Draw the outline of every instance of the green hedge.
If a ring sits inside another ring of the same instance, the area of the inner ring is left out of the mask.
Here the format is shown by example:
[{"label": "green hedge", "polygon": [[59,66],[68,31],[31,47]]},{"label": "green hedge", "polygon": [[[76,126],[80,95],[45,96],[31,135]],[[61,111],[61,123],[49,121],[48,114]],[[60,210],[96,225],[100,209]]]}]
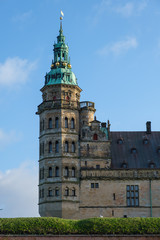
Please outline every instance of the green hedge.
[{"label": "green hedge", "polygon": [[15,234],[19,235],[23,234],[36,235],[45,235],[49,234],[56,235],[79,234],[84,234],[88,235],[93,234],[125,234],[129,235],[142,234],[160,234],[160,218],[95,218],[80,220],[69,220],[57,218],[47,218],[40,217],[42,218],[0,218],[0,234]]}]

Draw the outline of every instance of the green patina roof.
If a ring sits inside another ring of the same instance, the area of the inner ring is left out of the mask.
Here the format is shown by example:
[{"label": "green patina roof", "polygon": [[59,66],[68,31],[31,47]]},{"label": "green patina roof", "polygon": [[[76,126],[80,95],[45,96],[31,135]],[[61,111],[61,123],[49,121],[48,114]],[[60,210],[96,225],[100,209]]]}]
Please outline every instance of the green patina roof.
[{"label": "green patina roof", "polygon": [[59,35],[57,37],[57,42],[58,43],[54,44],[54,50],[53,48],[54,54],[54,60],[52,60],[51,71],[47,73],[46,72],[45,81],[45,85],[62,84],[63,84],[77,85],[77,80],[75,74],[72,72],[71,67],[70,60],[68,56],[68,47],[65,43],[65,36],[63,35],[62,22],[60,25]]},{"label": "green patina roof", "polygon": [[47,72],[46,78],[45,85],[58,84],[66,84],[77,85],[77,80],[74,73],[70,70],[72,69],[62,68],[58,68],[56,69],[51,69],[51,70],[48,74]]}]

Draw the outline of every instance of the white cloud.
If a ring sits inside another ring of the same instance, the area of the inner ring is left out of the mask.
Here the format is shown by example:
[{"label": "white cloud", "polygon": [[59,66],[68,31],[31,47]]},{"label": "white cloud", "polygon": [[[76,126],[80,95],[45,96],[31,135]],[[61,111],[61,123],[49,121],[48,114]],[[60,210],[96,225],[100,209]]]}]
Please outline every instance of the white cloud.
[{"label": "white cloud", "polygon": [[20,140],[21,136],[20,138],[20,134],[18,134],[13,130],[9,132],[6,132],[2,129],[0,129],[0,150],[4,148],[10,144],[11,144]]},{"label": "white cloud", "polygon": [[13,87],[14,86],[18,86],[25,83],[28,79],[29,78],[29,74],[36,68],[36,62],[30,62],[26,59],[22,59],[18,57],[13,57],[15,58],[8,58],[4,63],[0,63],[0,85]]},{"label": "white cloud", "polygon": [[147,6],[148,0],[145,0],[141,1],[138,5],[137,10],[140,12],[144,10]]},{"label": "white cloud", "polygon": [[31,17],[32,13],[32,10],[30,10],[28,11],[23,13],[15,16],[13,17],[13,21],[16,22],[23,22],[27,20]]},{"label": "white cloud", "polygon": [[[102,16],[107,15],[107,12],[116,13],[117,13],[123,16],[124,17],[130,17],[134,15],[138,15],[147,7],[148,1],[149,0],[138,0],[137,2],[135,1],[129,1],[124,3],[124,1],[120,1],[114,0],[115,1],[107,0],[100,0],[98,4],[94,5],[93,10],[94,8],[94,16],[92,16],[92,19],[93,23],[97,23]],[[118,3],[120,2],[121,4]]]},{"label": "white cloud", "polygon": [[28,163],[23,163],[19,168],[7,170],[5,173],[0,172],[0,191],[1,195],[0,200],[0,208],[4,209],[0,212],[0,217],[34,217],[39,216],[38,213],[38,204],[37,206],[38,198],[38,170],[36,166],[32,163],[30,162],[26,162]]},{"label": "white cloud", "polygon": [[128,17],[139,14],[147,7],[147,4],[148,0],[140,0],[142,1],[138,1],[138,3],[134,2],[135,1],[131,2],[127,2],[126,4],[120,6],[114,7],[113,6],[113,10],[117,12],[118,13],[119,13],[125,17]]},{"label": "white cloud", "polygon": [[128,17],[132,15],[133,13],[134,8],[134,4],[131,2],[126,3],[124,6],[120,6],[116,8],[115,9],[116,12],[121,14],[126,17]]},{"label": "white cloud", "polygon": [[136,48],[137,48],[138,44],[137,39],[133,37],[129,37],[125,39],[125,40],[114,43],[110,45],[107,45],[103,48],[98,51],[98,54],[104,56],[110,54],[108,53],[113,53],[115,55],[119,55],[129,50],[129,49]]}]

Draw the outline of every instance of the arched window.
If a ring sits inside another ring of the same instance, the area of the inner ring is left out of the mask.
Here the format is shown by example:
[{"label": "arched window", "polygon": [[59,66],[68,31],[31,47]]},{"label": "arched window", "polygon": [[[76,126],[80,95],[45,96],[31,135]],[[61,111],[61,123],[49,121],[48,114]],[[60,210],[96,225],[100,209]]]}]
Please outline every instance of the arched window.
[{"label": "arched window", "polygon": [[44,166],[42,169],[42,179],[44,179]]},{"label": "arched window", "polygon": [[59,167],[56,167],[55,170],[55,177],[59,177]]},{"label": "arched window", "polygon": [[49,118],[48,123],[48,128],[51,129],[52,127],[52,118]]},{"label": "arched window", "polygon": [[76,152],[75,151],[75,144],[76,143],[72,142],[72,153]]},{"label": "arched window", "polygon": [[93,136],[93,140],[98,140],[98,135],[95,133]]},{"label": "arched window", "polygon": [[69,150],[68,141],[65,141],[65,152],[68,152]]},{"label": "arched window", "polygon": [[65,167],[64,176],[67,177],[69,176],[69,171],[68,167]]},{"label": "arched window", "polygon": [[48,190],[48,196],[51,197],[52,195],[52,189],[50,187]]},{"label": "arched window", "polygon": [[59,118],[57,116],[55,119],[55,128],[58,128],[59,126]]},{"label": "arched window", "polygon": [[44,120],[42,120],[42,130],[44,130]]},{"label": "arched window", "polygon": [[75,169],[76,168],[72,167],[72,177],[75,177]]},{"label": "arched window", "polygon": [[72,190],[72,196],[76,196],[76,191],[74,187]]},{"label": "arched window", "polygon": [[49,167],[48,172],[48,177],[52,177],[52,167]]},{"label": "arched window", "polygon": [[69,188],[67,186],[65,189],[65,196],[69,196]]},{"label": "arched window", "polygon": [[42,144],[40,142],[40,157],[42,153]]},{"label": "arched window", "polygon": [[65,128],[68,128],[68,119],[69,118],[65,117]]},{"label": "arched window", "polygon": [[74,129],[75,127],[75,122],[73,117],[71,120],[71,129]]},{"label": "arched window", "polygon": [[49,145],[49,153],[52,153],[52,142],[50,140]]},{"label": "arched window", "polygon": [[55,190],[55,196],[59,196],[59,188],[56,187]]},{"label": "arched window", "polygon": [[44,153],[44,141],[42,144],[42,156]]},{"label": "arched window", "polygon": [[55,143],[55,152],[58,153],[59,151],[59,142],[57,140]]},{"label": "arched window", "polygon": [[39,178],[42,179],[42,169],[40,169],[39,174]]}]

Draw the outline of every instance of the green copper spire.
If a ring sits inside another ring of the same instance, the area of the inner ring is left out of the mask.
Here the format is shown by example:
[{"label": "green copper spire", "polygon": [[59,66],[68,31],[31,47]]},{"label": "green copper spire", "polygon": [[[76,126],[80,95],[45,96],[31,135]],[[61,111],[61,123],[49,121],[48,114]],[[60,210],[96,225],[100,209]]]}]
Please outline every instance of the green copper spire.
[{"label": "green copper spire", "polygon": [[52,60],[51,69],[51,71],[45,75],[45,85],[60,84],[66,84],[77,85],[77,80],[74,73],[73,73],[71,69],[72,67],[70,63],[70,60],[68,56],[68,47],[65,43],[65,37],[63,34],[62,22],[62,18],[59,19],[61,19],[60,26],[59,34],[57,37],[57,43],[56,43],[52,46],[54,46],[53,52],[54,50],[54,60]]}]

